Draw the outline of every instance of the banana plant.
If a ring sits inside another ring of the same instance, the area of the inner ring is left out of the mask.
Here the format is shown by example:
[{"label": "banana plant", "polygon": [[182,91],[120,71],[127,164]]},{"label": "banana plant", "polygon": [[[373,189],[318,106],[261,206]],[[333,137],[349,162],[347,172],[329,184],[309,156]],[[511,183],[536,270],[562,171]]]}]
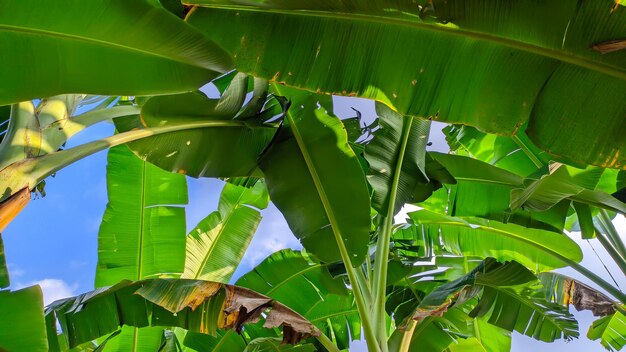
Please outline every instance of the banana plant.
[{"label": "banana plant", "polygon": [[[585,238],[597,238],[622,271],[626,272],[626,245],[610,221],[613,213],[626,213],[625,203],[611,194],[623,192],[622,174],[603,168],[625,168],[623,119],[626,72],[623,42],[626,9],[620,1],[509,2],[504,0],[312,3],[303,1],[186,0],[182,3],[163,0],[64,2],[62,7],[1,0],[0,35],[10,49],[3,55],[12,64],[0,69],[0,121],[9,121],[0,148],[0,230],[22,209],[45,178],[74,161],[111,146],[109,178],[110,203],[101,228],[96,286],[112,286],[50,305],[44,318],[39,287],[0,292],[4,328],[0,331],[0,348],[12,350],[68,349],[84,343],[101,350],[184,348],[213,349],[235,346],[251,350],[286,349],[277,342],[296,344],[297,350],[346,348],[361,328],[370,351],[480,348],[488,350],[506,349],[513,329],[545,341],[576,336],[578,331],[564,307],[586,308],[575,297],[590,299],[604,307],[588,335],[609,348],[622,349],[625,294],[579,263],[582,252],[563,230],[579,226]],[[279,208],[305,252],[277,252],[239,280],[241,285],[270,296],[227,285],[257,226],[269,198]],[[253,186],[225,186],[218,208],[186,236],[184,230],[185,178],[171,172],[197,177],[264,179]],[[333,114],[330,94],[378,99],[375,121],[364,138],[358,138],[358,120],[342,121]],[[68,138],[89,125],[113,117],[119,134],[61,151]],[[449,128],[447,137],[459,156],[426,153],[431,120],[474,126]],[[129,98],[130,104],[110,107],[110,97],[96,103],[106,108],[74,116],[75,106],[95,100],[74,93],[157,96]],[[548,270],[568,265],[609,294],[596,293],[586,283],[550,276]],[[234,67],[240,69],[213,81],[223,95],[215,100],[193,90]],[[408,202],[428,209],[410,214],[409,225],[395,224],[394,216]],[[263,317],[268,328],[283,326],[283,332],[242,325]],[[9,285],[3,255],[0,264],[0,287]],[[492,345],[478,333],[482,329],[499,338]],[[55,331],[57,318],[63,333]]]}]

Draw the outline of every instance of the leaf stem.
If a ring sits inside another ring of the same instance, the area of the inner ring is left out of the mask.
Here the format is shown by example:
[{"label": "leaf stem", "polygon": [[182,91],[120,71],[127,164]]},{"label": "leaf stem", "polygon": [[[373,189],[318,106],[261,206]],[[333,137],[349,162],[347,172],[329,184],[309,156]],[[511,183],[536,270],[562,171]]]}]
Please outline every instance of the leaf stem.
[{"label": "leaf stem", "polygon": [[[377,243],[376,256],[376,260],[374,264],[374,286],[373,290],[374,300],[374,317],[379,338],[386,338],[385,319],[385,304],[388,262],[390,243],[394,218],[395,204],[402,167],[411,129],[413,118],[406,118],[403,124],[402,135],[398,158],[395,165],[393,178],[389,196],[386,215],[381,218],[381,226]],[[383,352],[387,350],[387,343],[382,345]]]},{"label": "leaf stem", "polygon": [[543,164],[539,159],[525,144],[517,135],[513,135],[512,137],[513,141],[517,144],[524,153],[533,163],[537,168],[542,168]]},{"label": "leaf stem", "polygon": [[615,249],[619,254],[622,258],[626,258],[626,246],[623,241],[613,224],[608,213],[605,209],[599,209],[599,219],[603,228],[606,232],[608,239]]},{"label": "leaf stem", "polygon": [[319,336],[315,338],[330,352],[340,352],[340,351],[334,343],[323,333]]}]

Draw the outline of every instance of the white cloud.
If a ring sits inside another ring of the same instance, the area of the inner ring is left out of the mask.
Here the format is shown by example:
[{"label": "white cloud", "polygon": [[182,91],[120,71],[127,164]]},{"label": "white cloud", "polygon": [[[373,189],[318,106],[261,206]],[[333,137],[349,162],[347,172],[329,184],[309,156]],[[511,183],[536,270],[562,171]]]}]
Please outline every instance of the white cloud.
[{"label": "white cloud", "polygon": [[43,291],[44,301],[45,306],[57,300],[73,296],[75,295],[75,292],[78,287],[78,284],[68,285],[65,281],[58,279],[47,278],[45,279],[31,282],[27,284],[19,284],[18,282],[16,289],[19,289],[35,285],[39,285]]}]

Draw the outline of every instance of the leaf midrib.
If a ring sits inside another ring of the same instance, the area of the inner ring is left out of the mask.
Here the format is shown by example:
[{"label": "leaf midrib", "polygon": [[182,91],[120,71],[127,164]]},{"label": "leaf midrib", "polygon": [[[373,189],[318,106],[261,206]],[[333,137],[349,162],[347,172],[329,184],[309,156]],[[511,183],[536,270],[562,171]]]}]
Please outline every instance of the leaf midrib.
[{"label": "leaf midrib", "polygon": [[[517,240],[523,243],[528,244],[544,253],[548,254],[554,258],[562,262],[566,267],[569,263],[574,261],[554,251],[543,246],[539,243],[532,241],[528,240],[522,236],[517,236],[509,232],[481,225],[477,225],[478,229],[489,232],[502,234],[508,238]],[[427,221],[419,220],[419,224],[434,225],[438,226],[443,225],[471,228],[468,224],[450,221]]]},{"label": "leaf midrib", "polygon": [[[230,220],[233,215],[239,208],[241,200],[243,196],[246,191],[242,191],[239,195],[231,210],[223,221],[220,221],[221,227],[215,237],[215,239],[204,257],[200,266],[194,275],[194,279],[198,279],[204,271],[203,268],[207,265],[208,261],[218,244],[219,240],[224,232]],[[202,235],[206,235],[205,231]],[[230,279],[231,273],[228,279]],[[220,215],[221,218],[221,212]]]},{"label": "leaf midrib", "polygon": [[176,56],[168,56],[152,51],[144,50],[139,48],[89,37],[49,30],[3,24],[0,24],[0,32],[7,32],[22,33],[35,36],[54,37],[52,38],[64,39],[95,44],[102,46],[120,49],[124,51],[139,53],[139,54],[161,58],[170,61],[178,62],[187,65],[205,69],[209,69],[208,67],[197,62],[186,60],[178,55],[172,54]]},{"label": "leaf midrib", "polygon": [[[327,196],[325,188],[321,181],[319,174],[317,172],[316,166],[311,157],[307,146],[291,112],[287,110],[286,115],[289,122],[291,130],[298,146],[300,153],[304,160],[310,175],[316,188],[318,195],[322,204],[336,240],[340,253],[345,253],[348,263],[344,263],[353,266],[352,259],[348,255],[348,251],[336,219],[334,211]],[[274,87],[277,93],[281,94],[278,87],[275,83]]]},{"label": "leaf midrib", "polygon": [[572,53],[543,47],[537,45],[480,32],[469,30],[452,28],[447,26],[413,22],[402,18],[392,18],[378,15],[338,12],[332,12],[317,10],[296,10],[274,9],[265,9],[233,5],[203,4],[194,6],[199,7],[275,14],[297,16],[322,18],[369,22],[406,27],[443,33],[455,36],[474,39],[493,43],[567,63],[599,72],[619,79],[626,80],[626,71],[616,66],[598,62]]}]

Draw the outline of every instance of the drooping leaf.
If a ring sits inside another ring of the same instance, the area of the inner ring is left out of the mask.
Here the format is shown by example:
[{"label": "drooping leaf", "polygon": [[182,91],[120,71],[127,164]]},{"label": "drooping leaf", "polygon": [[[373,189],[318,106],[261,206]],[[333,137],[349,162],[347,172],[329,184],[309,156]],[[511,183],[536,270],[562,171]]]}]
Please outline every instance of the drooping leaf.
[{"label": "drooping leaf", "polygon": [[612,314],[616,311],[615,306],[616,302],[613,301],[604,294],[588,286],[581,282],[561,274],[548,272],[537,275],[542,282],[547,300],[566,306],[573,305],[577,311],[586,310],[590,310],[594,316],[604,316]]},{"label": "drooping leaf", "polygon": [[305,338],[319,335],[319,330],[304,318],[285,306],[267,297],[244,288],[215,282],[183,279],[150,279],[136,282],[123,281],[110,288],[103,288],[74,297],[54,302],[46,310],[46,315],[52,321],[58,320],[62,333],[59,337],[66,340],[68,346],[73,347],[117,330],[123,324],[133,327],[158,326],[177,326],[191,331],[210,334],[220,329],[233,329],[240,333],[244,324],[258,321],[261,317],[261,313],[266,312],[264,326],[271,329],[281,327],[283,331],[283,343],[294,344]]},{"label": "drooping leaf", "polygon": [[[227,99],[232,96],[239,96],[242,92],[234,90],[220,99],[210,99],[198,92],[166,96],[153,97],[144,104],[141,114],[141,127],[172,126],[182,124],[214,121],[219,128],[202,128],[157,136],[132,143],[128,146],[142,158],[166,170],[185,174],[195,177],[240,177],[252,175],[257,167],[256,159],[270,142],[277,130],[274,126],[265,124],[260,121],[237,121],[233,119],[241,107]],[[122,127],[119,122],[118,129],[129,130],[135,126],[126,126]]]},{"label": "drooping leaf", "polygon": [[620,351],[626,344],[626,315],[618,311],[612,315],[606,316],[595,321],[591,325],[587,334],[587,337],[592,340],[596,340],[600,339],[601,344],[608,350],[613,351]]},{"label": "drooping leaf", "polygon": [[478,304],[469,315],[473,317],[478,316],[487,318],[489,323],[510,331],[516,331],[527,336],[546,342],[551,342],[562,338],[568,340],[579,337],[577,321],[567,310],[560,305],[547,302],[540,291],[524,285],[516,287],[502,287],[496,282],[482,280],[480,283],[484,288]]},{"label": "drooping leaf", "polygon": [[523,177],[529,176],[535,172],[543,165],[547,165],[551,158],[544,152],[534,146],[523,131],[518,132],[514,137],[483,133],[472,127],[461,125],[452,125],[444,128],[443,130],[451,150],[456,152],[459,155],[467,155],[471,157],[488,163]]},{"label": "drooping leaf", "polygon": [[98,240],[98,264],[96,272],[96,287],[110,286],[124,279],[138,280],[156,275],[179,274],[183,272],[185,247],[185,212],[182,206],[188,202],[185,176],[169,173],[138,158],[124,145],[110,149],[108,158],[107,179],[109,202],[100,228]]},{"label": "drooping leaf", "polygon": [[222,282],[227,283],[242,259],[261,219],[261,216],[258,209],[264,209],[267,205],[269,200],[265,184],[258,181],[255,186],[248,188],[228,183],[225,184],[221,194],[218,209],[200,222],[187,236],[185,267],[182,278],[190,278]]},{"label": "drooping leaf", "polygon": [[14,63],[1,69],[0,104],[14,103],[64,93],[82,92],[109,95],[140,95],[159,94],[188,91],[199,87],[222,72],[230,69],[232,61],[226,52],[196,29],[177,18],[164,9],[154,6],[143,0],[134,1],[132,5],[122,0],[105,1],[98,0],[87,3],[77,0],[65,1],[61,7],[33,0],[17,1],[5,0],[0,3],[3,10],[0,16],[0,38],[8,49],[3,52],[3,61]]},{"label": "drooping leaf", "polygon": [[157,351],[162,344],[162,339],[164,331],[163,327],[146,327],[138,328],[130,326],[122,326],[119,334],[108,339],[107,340],[105,345],[99,345],[99,346],[103,352],[130,352],[153,351]]},{"label": "drooping leaf", "polygon": [[277,300],[299,313],[329,336],[334,336],[339,349],[349,348],[350,340],[358,339],[360,335],[360,319],[352,295],[348,293],[346,287],[341,278],[334,279],[329,272],[326,264],[314,263],[309,261],[299,252],[287,249],[272,254],[251,271],[241,277],[236,284],[266,295]]},{"label": "drooping leaf", "polygon": [[261,2],[238,1],[186,0],[204,7],[195,9],[187,19],[234,55],[236,67],[243,72],[317,92],[374,98],[396,108],[401,113],[453,123],[467,124],[488,132],[512,135],[528,122],[527,135],[542,149],[573,161],[608,167],[624,168],[623,118],[626,104],[621,98],[626,90],[626,51],[622,50],[603,55],[589,48],[595,44],[623,38],[626,33],[622,24],[626,18],[626,8],[615,5],[613,0],[579,2],[570,0],[545,2],[533,1],[512,3],[506,0],[438,1],[420,3],[387,1],[373,3],[365,0],[346,2],[269,1]]},{"label": "drooping leaf", "polygon": [[487,281],[490,285],[509,286],[515,286],[529,283],[537,280],[536,276],[518,263],[514,261],[501,264],[496,261],[492,258],[488,258],[475,268],[458,279],[451,281],[437,287],[429,293],[422,299],[412,317],[413,319],[418,321],[430,316],[441,316],[453,305],[461,304],[479,293],[481,288],[481,284]]},{"label": "drooping leaf", "polygon": [[0,350],[7,351],[21,351],[44,352],[48,350],[48,346],[46,334],[46,326],[44,321],[43,298],[41,288],[37,285],[14,291],[4,290],[0,291]]},{"label": "drooping leaf", "polygon": [[513,224],[504,224],[496,221],[477,218],[464,218],[450,217],[423,210],[409,213],[410,219],[417,225],[416,232],[410,228],[401,232],[400,236],[418,241],[437,250],[444,249],[448,252],[457,255],[472,255],[482,257],[493,257],[500,261],[507,261],[514,260],[537,272],[565,266],[567,259],[578,263],[582,258],[582,252],[576,243],[566,235],[544,230],[528,228]]},{"label": "drooping leaf", "polygon": [[[402,206],[413,197],[413,192],[418,183],[427,183],[428,179],[425,169],[425,150],[430,128],[430,121],[426,121],[415,118],[403,116],[395,112],[383,104],[377,103],[376,108],[380,128],[375,132],[372,140],[366,145],[364,155],[370,166],[368,181],[374,190],[372,198],[372,207],[385,216],[392,216],[398,212]],[[389,203],[393,193],[395,200],[394,204],[390,207]],[[388,214],[390,209],[394,214]]]},{"label": "drooping leaf", "polygon": [[[330,99],[307,94],[300,100],[292,102],[292,106],[287,113],[287,123],[263,156],[259,164],[265,175],[270,197],[285,217],[291,229],[307,251],[328,262],[341,260],[339,246],[344,246],[353,266],[359,265],[365,258],[369,236],[370,225],[369,210],[369,195],[366,180],[355,154],[348,144],[346,133],[339,119],[328,114],[328,110],[316,107],[320,99]],[[323,107],[329,102],[319,104]]]},{"label": "drooping leaf", "polygon": [[510,207],[510,196],[511,190],[523,184],[523,179],[515,174],[482,161],[463,156],[434,153],[428,153],[432,158],[446,169],[454,178],[456,184],[437,190],[428,200],[419,205],[427,209],[453,216],[476,216],[503,222],[510,222],[529,227],[540,228],[559,232],[562,231],[569,206],[569,201],[565,200],[547,211],[520,210],[512,211]]},{"label": "drooping leaf", "polygon": [[520,189],[516,189],[511,192],[511,207],[515,209],[523,206],[529,208],[537,210],[546,210],[566,198],[609,210],[622,213],[626,213],[626,204],[606,193],[594,190],[599,180],[602,170],[600,169],[591,169],[591,173],[586,170],[580,170],[562,165],[554,168],[550,174],[544,176]]}]

